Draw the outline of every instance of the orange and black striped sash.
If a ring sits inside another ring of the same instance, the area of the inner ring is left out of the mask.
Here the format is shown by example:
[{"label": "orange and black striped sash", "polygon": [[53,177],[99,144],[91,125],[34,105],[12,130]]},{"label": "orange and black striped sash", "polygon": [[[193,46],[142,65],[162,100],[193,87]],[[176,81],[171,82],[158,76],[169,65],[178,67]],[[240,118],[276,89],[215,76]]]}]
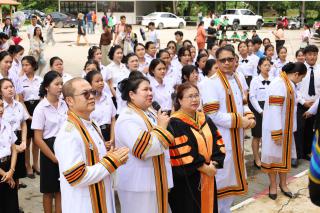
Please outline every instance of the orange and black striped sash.
[{"label": "orange and black striped sash", "polygon": [[[88,166],[92,166],[99,162],[99,157],[98,150],[94,142],[83,123],[77,115],[71,111],[68,111],[68,121],[74,125],[76,127],[80,134],[85,145],[86,154],[87,158],[87,164]],[[93,184],[89,186],[91,200],[92,206],[92,211],[95,213],[107,213],[106,197],[105,190],[105,186],[103,180],[100,181],[100,182]],[[98,130],[95,125],[93,125],[94,127],[98,132],[100,134]]]},{"label": "orange and black striped sash", "polygon": [[291,84],[291,82],[288,78],[285,72],[280,72],[280,77],[284,80],[287,91],[286,104],[286,110],[285,127],[283,133],[283,143],[284,141],[283,148],[283,152],[282,154],[284,162],[283,169],[289,170],[291,167],[291,163],[289,163],[291,158],[291,149],[292,141],[293,129],[293,125],[295,101],[295,93],[294,89]]},{"label": "orange and black striped sash", "polygon": [[[245,176],[244,159],[243,153],[241,150],[241,146],[240,127],[241,115],[237,113],[237,108],[232,89],[225,75],[218,69],[217,74],[222,83],[225,90],[227,111],[228,113],[232,113],[233,123],[235,122],[235,128],[230,128],[230,132],[234,162],[234,167],[236,175],[238,185],[234,186],[226,187],[218,190],[218,198],[227,197],[227,196],[243,194],[247,192],[248,188]],[[242,95],[243,95],[242,91],[242,87],[237,75],[233,75],[240,89]]]},{"label": "orange and black striped sash", "polygon": [[[158,209],[158,213],[167,213],[168,211],[168,188],[167,177],[167,173],[165,165],[165,161],[164,154],[163,154],[156,156],[152,157],[152,158],[154,169],[156,187],[157,201]],[[138,108],[134,105],[130,103],[128,103],[128,107],[134,110],[144,121],[148,129],[149,133],[151,133],[151,132],[154,128],[152,124],[142,110]]]}]

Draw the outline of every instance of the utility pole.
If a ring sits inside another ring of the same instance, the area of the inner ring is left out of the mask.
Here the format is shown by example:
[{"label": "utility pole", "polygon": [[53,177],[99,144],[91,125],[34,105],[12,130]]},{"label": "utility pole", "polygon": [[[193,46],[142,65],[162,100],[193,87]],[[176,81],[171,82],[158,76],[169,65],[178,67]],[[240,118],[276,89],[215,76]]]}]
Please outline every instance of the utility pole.
[{"label": "utility pole", "polygon": [[301,23],[300,27],[303,27],[304,26],[305,12],[305,1],[302,1],[301,14],[301,19],[300,23]]}]

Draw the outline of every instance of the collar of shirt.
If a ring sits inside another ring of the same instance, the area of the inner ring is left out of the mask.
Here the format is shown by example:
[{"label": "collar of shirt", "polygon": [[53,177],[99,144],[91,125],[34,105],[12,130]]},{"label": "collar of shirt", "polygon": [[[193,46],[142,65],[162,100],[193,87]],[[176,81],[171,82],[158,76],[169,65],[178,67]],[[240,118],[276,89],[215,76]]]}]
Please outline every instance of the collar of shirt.
[{"label": "collar of shirt", "polygon": [[307,68],[307,70],[310,70],[310,67],[313,67],[314,72],[318,67],[318,65],[316,64],[312,66],[310,65],[306,62],[305,63],[305,64]]},{"label": "collar of shirt", "polygon": [[248,60],[249,62],[250,59],[248,54],[246,58],[242,58],[241,54],[240,56],[239,54],[239,64],[241,62],[242,64],[242,60]]},{"label": "collar of shirt", "polygon": [[145,54],[145,58],[148,58],[155,59],[155,57],[153,57],[147,53]]},{"label": "collar of shirt", "polygon": [[103,91],[99,100],[96,102],[99,104],[106,100],[107,98],[107,94],[104,92]]},{"label": "collar of shirt", "polygon": [[264,79],[264,78],[260,73],[258,77],[260,81],[265,81],[263,80],[271,81],[273,79],[272,76],[269,75],[268,79]]},{"label": "collar of shirt", "polygon": [[151,85],[155,86],[156,87],[165,87],[165,83],[164,79],[161,85],[153,76],[150,76],[150,81]]},{"label": "collar of shirt", "polygon": [[283,66],[289,62],[287,59],[283,64],[279,58],[277,59],[275,60],[277,61],[273,62],[279,65],[282,65]]},{"label": "collar of shirt", "polygon": [[[43,106],[47,107],[52,106],[53,107],[51,103],[50,103],[46,97],[44,97],[43,100]],[[58,107],[59,109],[64,102],[63,100],[59,98],[58,103]]]},{"label": "collar of shirt", "polygon": [[37,81],[41,79],[39,76],[35,75],[34,75],[33,79],[30,80],[25,73],[22,77],[21,75],[21,79],[22,83],[24,81]]},{"label": "collar of shirt", "polygon": [[108,66],[112,67],[116,67],[117,69],[121,70],[125,68],[127,67],[122,63],[118,64],[120,65],[116,64],[113,60]]},{"label": "collar of shirt", "polygon": [[[4,108],[6,108],[10,106],[9,103],[7,103],[4,99],[3,102]],[[13,108],[17,105],[17,101],[15,100],[13,100],[12,107]]]}]

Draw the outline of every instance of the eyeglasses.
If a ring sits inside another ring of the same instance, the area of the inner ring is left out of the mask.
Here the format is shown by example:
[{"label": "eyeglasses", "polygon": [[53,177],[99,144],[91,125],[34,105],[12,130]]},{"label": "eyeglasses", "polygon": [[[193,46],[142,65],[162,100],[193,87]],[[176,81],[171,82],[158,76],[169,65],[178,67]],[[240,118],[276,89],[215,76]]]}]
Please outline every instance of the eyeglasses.
[{"label": "eyeglasses", "polygon": [[79,94],[72,95],[75,96],[79,96],[83,95],[85,98],[86,99],[88,100],[90,98],[90,94],[91,95],[95,97],[97,93],[96,91],[91,89],[92,90],[86,90]]},{"label": "eyeglasses", "polygon": [[183,98],[185,98],[189,100],[197,100],[201,97],[200,96],[199,94],[193,94],[195,95],[190,95]]},{"label": "eyeglasses", "polygon": [[225,63],[228,61],[230,63],[231,63],[236,59],[233,57],[227,57],[229,58],[218,59],[219,62],[224,64]]}]

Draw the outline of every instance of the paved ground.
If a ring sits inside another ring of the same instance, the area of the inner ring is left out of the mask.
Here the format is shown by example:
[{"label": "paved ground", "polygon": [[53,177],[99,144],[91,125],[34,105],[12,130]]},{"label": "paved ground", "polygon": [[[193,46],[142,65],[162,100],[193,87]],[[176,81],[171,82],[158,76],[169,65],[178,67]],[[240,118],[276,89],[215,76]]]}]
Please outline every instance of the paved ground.
[{"label": "paved ground", "polygon": [[[251,204],[245,205],[234,212],[278,212],[283,205],[282,212],[300,212],[304,211],[315,212],[320,212],[320,210],[311,204],[308,198],[307,181],[307,176],[303,175],[301,178],[293,179],[289,187],[294,192],[299,191],[299,197],[289,200],[282,196],[275,202],[262,195],[268,187],[267,176],[253,167],[251,147],[251,139],[245,141],[245,156],[247,168],[249,185],[249,192],[247,196],[241,197],[236,200],[235,204],[241,203],[249,198],[254,196],[257,200]],[[87,46],[75,46],[76,34],[76,28],[72,29],[55,29],[55,38],[57,43],[54,47],[48,46],[45,51],[45,58],[48,59],[54,56],[60,56],[64,61],[65,72],[69,73],[74,76],[80,76],[86,59],[88,48]],[[26,178],[21,180],[29,186],[19,191],[20,204],[27,213],[35,213],[42,212],[42,196],[39,192],[39,175],[33,180]],[[286,31],[287,40],[285,45],[288,49],[289,59],[293,61],[295,51],[299,48],[301,31],[298,30],[294,31]],[[175,29],[160,30],[161,47],[165,47],[166,43],[170,40],[174,38]],[[292,169],[290,176],[293,176],[307,169],[308,167],[308,162],[302,161],[298,169]],[[195,28],[187,28],[183,30],[186,39],[193,40],[196,33]],[[257,32],[261,38],[268,37],[274,40],[271,31],[274,29],[266,28]],[[91,45],[95,45],[99,42],[100,34],[96,33],[95,35],[88,35],[88,39]],[[22,35],[24,39],[22,43],[28,53],[29,46],[25,31],[22,30]],[[138,27],[134,26],[134,30],[138,33]]]}]

